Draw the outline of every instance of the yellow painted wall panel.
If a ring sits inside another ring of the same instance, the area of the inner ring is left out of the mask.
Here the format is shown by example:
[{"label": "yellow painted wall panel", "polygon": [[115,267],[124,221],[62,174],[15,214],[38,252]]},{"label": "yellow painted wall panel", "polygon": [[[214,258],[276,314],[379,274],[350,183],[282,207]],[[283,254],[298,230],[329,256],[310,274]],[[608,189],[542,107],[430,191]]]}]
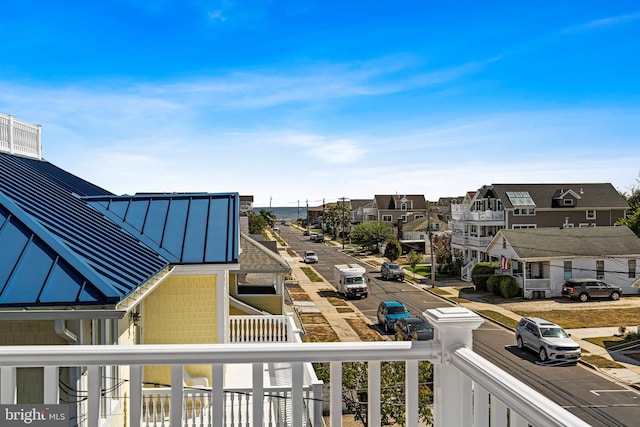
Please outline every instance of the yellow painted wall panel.
[{"label": "yellow painted wall panel", "polygon": [[[143,340],[145,344],[190,344],[217,343],[216,294],[217,276],[213,275],[195,275],[193,276],[172,276],[166,280],[145,299],[142,313],[143,331]],[[170,384],[170,368],[163,366],[151,366],[145,368],[144,381],[162,384]],[[196,366],[186,368],[191,376],[206,376],[210,379],[210,372],[206,372],[206,368]]]}]

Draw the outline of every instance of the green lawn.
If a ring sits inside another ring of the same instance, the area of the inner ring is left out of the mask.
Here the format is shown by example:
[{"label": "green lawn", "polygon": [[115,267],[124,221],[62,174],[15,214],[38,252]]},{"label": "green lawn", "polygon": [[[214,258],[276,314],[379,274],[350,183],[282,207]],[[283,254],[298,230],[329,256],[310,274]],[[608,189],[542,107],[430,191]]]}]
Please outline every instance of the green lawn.
[{"label": "green lawn", "polygon": [[566,329],[597,327],[607,327],[619,325],[636,325],[638,322],[638,308],[629,308],[625,309],[595,309],[573,310],[528,311],[519,310],[514,312],[524,317],[539,317],[555,323]]}]

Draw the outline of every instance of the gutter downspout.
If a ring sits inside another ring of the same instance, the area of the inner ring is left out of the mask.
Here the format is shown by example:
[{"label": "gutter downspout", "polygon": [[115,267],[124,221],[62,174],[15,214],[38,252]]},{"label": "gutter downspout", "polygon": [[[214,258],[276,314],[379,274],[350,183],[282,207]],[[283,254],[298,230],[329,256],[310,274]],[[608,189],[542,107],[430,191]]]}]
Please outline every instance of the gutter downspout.
[{"label": "gutter downspout", "polygon": [[72,343],[77,344],[78,340],[77,335],[68,329],[67,329],[65,320],[60,319],[56,319],[54,322],[54,326],[56,334],[60,336],[68,342]]}]

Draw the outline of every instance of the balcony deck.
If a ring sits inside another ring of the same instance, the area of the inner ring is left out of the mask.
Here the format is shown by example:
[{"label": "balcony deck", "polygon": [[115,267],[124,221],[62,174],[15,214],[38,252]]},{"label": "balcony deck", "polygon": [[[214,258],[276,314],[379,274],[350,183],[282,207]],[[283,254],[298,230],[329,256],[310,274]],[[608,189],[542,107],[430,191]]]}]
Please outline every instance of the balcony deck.
[{"label": "balcony deck", "polygon": [[[330,420],[333,427],[342,426],[342,362],[368,361],[368,425],[381,425],[381,362],[400,360],[406,364],[406,426],[418,426],[418,362],[424,360],[433,363],[433,417],[435,426],[460,426],[525,427],[529,425],[560,426],[586,426],[581,420],[472,351],[472,331],[480,326],[484,320],[467,309],[455,307],[430,310],[423,314],[435,328],[436,340],[424,342],[373,342],[303,343],[297,342],[194,345],[72,346],[5,346],[0,354],[0,404],[14,404],[17,396],[16,369],[22,367],[44,367],[44,404],[59,404],[59,367],[87,367],[82,376],[86,389],[87,401],[77,408],[79,425],[91,427],[156,425],[173,426],[283,425],[298,427],[323,425],[321,387],[305,378],[305,366],[313,362],[328,362],[330,366]],[[149,403],[144,400],[142,377],[143,367],[150,365],[171,365],[171,386],[166,397],[161,419],[150,417]],[[106,407],[114,403],[105,398],[103,367],[122,366],[128,387],[126,404],[120,406],[120,417],[106,418]],[[183,365],[210,365],[213,387],[196,390],[183,388]],[[269,373],[278,373],[289,383],[278,390],[270,384],[264,367],[274,367]],[[231,387],[232,377],[236,385],[243,381],[246,387]],[[285,404],[275,393],[284,393]]]}]

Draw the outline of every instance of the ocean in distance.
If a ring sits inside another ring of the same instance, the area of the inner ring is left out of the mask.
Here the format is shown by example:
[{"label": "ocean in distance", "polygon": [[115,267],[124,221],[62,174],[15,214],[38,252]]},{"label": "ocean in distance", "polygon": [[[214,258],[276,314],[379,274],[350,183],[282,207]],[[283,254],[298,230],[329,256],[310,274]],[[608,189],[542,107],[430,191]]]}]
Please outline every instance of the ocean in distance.
[{"label": "ocean in distance", "polygon": [[267,211],[272,211],[276,216],[276,218],[281,219],[295,220],[298,218],[306,218],[307,214],[306,207],[299,207],[293,206],[295,207],[254,207],[253,210],[256,214],[259,214],[260,210],[263,209]]}]

